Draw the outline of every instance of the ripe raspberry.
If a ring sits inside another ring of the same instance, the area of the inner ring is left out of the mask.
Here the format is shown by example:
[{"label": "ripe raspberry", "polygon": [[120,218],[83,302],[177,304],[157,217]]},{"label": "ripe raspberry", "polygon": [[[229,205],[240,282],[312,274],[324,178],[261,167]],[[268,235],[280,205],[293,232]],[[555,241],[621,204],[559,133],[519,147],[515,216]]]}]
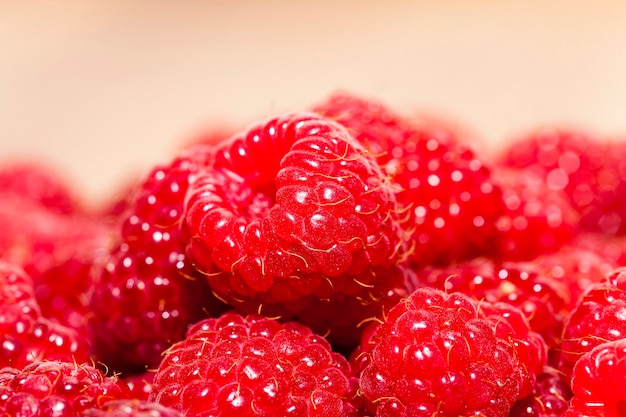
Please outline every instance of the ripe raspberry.
[{"label": "ripe raspberry", "polygon": [[22,198],[28,199],[46,209],[57,214],[70,215],[84,212],[86,210],[75,194],[71,186],[55,168],[38,163],[22,161],[3,165],[0,171],[0,192],[4,194],[11,193]]},{"label": "ripe raspberry", "polygon": [[89,345],[88,340],[74,330],[48,320],[41,316],[41,311],[34,296],[33,281],[19,266],[0,261],[0,367],[6,366],[21,367],[33,362],[43,360],[49,360],[86,361],[89,356]]},{"label": "ripe raspberry", "polygon": [[520,311],[504,303],[491,304],[474,300],[461,293],[447,294],[434,288],[421,288],[391,310],[386,320],[372,331],[352,357],[352,362],[360,377],[360,388],[369,411],[377,416],[399,415],[458,416],[484,415],[495,416],[507,416],[514,402],[532,392],[536,374],[540,373],[545,361],[545,346],[540,336],[529,331],[527,322]]},{"label": "ripe raspberry", "polygon": [[530,260],[536,256],[555,251],[572,240],[579,232],[578,224],[580,217],[578,213],[571,205],[563,190],[554,190],[548,187],[543,178],[529,170],[501,169],[496,170],[496,175],[503,191],[504,213],[497,221],[497,226],[499,231],[495,254],[495,258],[516,261]]},{"label": "ripe raspberry", "polygon": [[106,261],[98,272],[91,297],[92,315],[89,322],[96,358],[117,372],[142,372],[148,367],[156,367],[160,361],[162,352],[172,343],[183,338],[188,326],[213,311],[218,302],[212,298],[206,284],[190,266],[185,256],[185,245],[180,228],[183,205],[190,175],[205,163],[211,153],[206,147],[196,147],[176,157],[169,165],[155,167],[138,187],[130,204],[130,210],[122,223],[117,237],[119,241],[107,255]]},{"label": "ripe raspberry", "polygon": [[7,367],[0,369],[0,414],[4,416],[37,417],[80,416],[84,410],[91,408],[98,407],[111,400],[128,398],[129,393],[127,387],[115,377],[106,377],[103,373],[89,365],[52,361],[32,363],[21,370]]},{"label": "ripe raspberry", "polygon": [[199,417],[218,416],[260,417],[265,416],[346,416],[353,412],[350,373],[350,367],[346,359],[338,353],[332,352],[327,341],[304,326],[293,322],[284,324],[258,316],[243,317],[234,313],[227,313],[220,318],[202,320],[189,330],[186,340],[178,342],[165,352],[163,360],[158,369],[150,399],[188,415]]},{"label": "ripe raspberry", "polygon": [[419,266],[436,264],[440,265],[489,253],[497,231],[494,223],[504,210],[499,187],[492,181],[491,168],[474,153],[465,142],[456,137],[455,132],[438,125],[417,125],[397,114],[377,101],[364,99],[346,94],[336,94],[315,108],[316,111],[341,123],[372,153],[399,190],[397,194],[398,202],[407,209],[405,228],[413,232],[411,261]]},{"label": "ripe raspberry", "polygon": [[566,316],[569,312],[569,288],[562,282],[546,276],[532,263],[514,262],[497,262],[484,258],[475,259],[441,268],[424,268],[417,272],[417,281],[423,286],[429,286],[450,292],[461,292],[477,300],[491,303],[506,302],[520,309],[528,319],[532,330],[540,334],[551,348],[560,344],[560,338]]},{"label": "ripe raspberry", "polygon": [[541,274],[551,279],[564,283],[569,288],[569,302],[567,309],[570,313],[576,306],[585,290],[592,284],[603,281],[618,265],[610,259],[602,257],[594,251],[586,249],[578,245],[575,240],[570,244],[563,246],[558,252],[542,255],[532,260],[532,264],[539,270]]},{"label": "ripe raspberry", "polygon": [[68,240],[73,238],[78,239],[84,235],[84,231],[74,223],[81,217],[68,216],[55,213],[35,202],[22,196],[8,193],[0,193],[3,203],[0,207],[0,227],[3,232],[0,236],[0,251],[2,259],[22,266],[27,265],[36,265],[38,270],[45,270],[53,260],[54,249],[60,239]]},{"label": "ripe raspberry", "polygon": [[336,121],[345,126],[356,139],[381,162],[386,163],[394,157],[391,153],[394,146],[402,143],[412,135],[413,125],[407,118],[395,112],[384,103],[372,98],[366,98],[344,91],[340,91],[332,94],[324,101],[314,106],[313,111]]},{"label": "ripe raspberry", "polygon": [[62,215],[21,196],[13,195],[3,195],[7,204],[0,208],[0,228],[4,231],[0,237],[0,251],[2,258],[22,267],[32,278],[36,298],[42,313],[45,317],[67,326],[74,328],[82,334],[86,334],[85,318],[89,309],[87,305],[87,292],[92,284],[91,272],[93,264],[97,263],[109,244],[110,232],[109,226],[102,221],[82,214]]},{"label": "ripe raspberry", "polygon": [[626,393],[624,389],[626,382],[626,338],[599,344],[582,356],[575,365],[571,384],[574,396],[572,399],[570,408],[564,416],[571,417],[580,417],[585,416],[594,417],[620,417],[626,414]]},{"label": "ripe raspberry", "polygon": [[606,261],[607,264],[611,265],[611,269],[619,265],[626,265],[626,236],[609,236],[598,233],[582,233],[576,237],[572,243],[575,246],[594,253],[602,259]]},{"label": "ripe raspberry", "polygon": [[56,360],[81,363],[89,360],[89,341],[75,330],[51,321],[42,317],[35,318],[27,314],[19,312],[4,312],[0,316],[0,366],[23,367],[31,363],[46,360]]},{"label": "ripe raspberry", "polygon": [[43,254],[37,263],[27,262],[24,266],[25,270],[33,277],[35,294],[43,316],[75,330],[84,335],[88,335],[87,318],[91,313],[91,307],[89,303],[89,294],[94,282],[94,267],[102,263],[111,239],[111,227],[98,220],[82,219],[74,219],[63,224],[64,227],[79,228],[83,231],[79,234],[71,230],[64,229],[63,234],[57,235],[57,240],[45,260]]},{"label": "ripe raspberry", "polygon": [[259,312],[266,316],[297,319],[340,343],[353,344],[359,335],[355,327],[360,321],[381,315],[384,308],[394,304],[405,294],[404,270],[400,265],[404,241],[396,216],[397,207],[393,192],[375,161],[365,154],[365,150],[338,124],[311,113],[300,113],[277,117],[255,125],[216,148],[215,161],[211,167],[198,173],[191,184],[186,201],[186,224],[190,237],[189,253],[196,266],[207,279],[215,295],[245,314]]},{"label": "ripe raspberry", "polygon": [[512,142],[502,158],[504,164],[519,168],[529,169],[545,178],[549,188],[564,190],[573,206],[581,214],[581,226],[587,230],[595,231],[607,234],[626,234],[626,172],[622,162],[626,153],[626,146],[622,143],[601,143],[599,139],[584,132],[561,129],[540,129]]},{"label": "ripe raspberry", "polygon": [[102,406],[98,408],[92,408],[85,411],[81,417],[182,417],[182,415],[173,409],[165,407],[155,403],[140,400],[132,399],[113,400],[106,403]]},{"label": "ripe raspberry", "polygon": [[5,315],[8,310],[25,314],[34,317],[40,316],[40,309],[35,297],[34,284],[31,277],[19,266],[11,263],[0,260],[0,314]]},{"label": "ripe raspberry", "polygon": [[626,267],[617,268],[604,282],[591,285],[585,293],[577,306],[566,321],[562,339],[560,362],[559,368],[566,376],[570,376],[574,365],[581,356],[603,342],[616,340],[626,337]]},{"label": "ripe raspberry", "polygon": [[565,381],[562,374],[555,369],[550,367],[545,367],[542,373],[538,375],[533,392],[528,396],[516,402],[511,411],[508,417],[561,417],[569,406],[569,401],[572,395],[570,390],[569,383]]}]

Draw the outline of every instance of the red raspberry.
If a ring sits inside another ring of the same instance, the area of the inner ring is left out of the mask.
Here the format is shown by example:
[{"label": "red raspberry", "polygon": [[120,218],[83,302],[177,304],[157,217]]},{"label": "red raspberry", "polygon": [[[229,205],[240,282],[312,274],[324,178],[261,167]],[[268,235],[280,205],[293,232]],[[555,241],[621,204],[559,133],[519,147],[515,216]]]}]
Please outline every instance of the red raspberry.
[{"label": "red raspberry", "polygon": [[35,297],[34,284],[31,277],[19,266],[11,263],[0,260],[0,311],[3,315],[6,314],[7,310],[22,313],[34,317],[40,316],[40,309]]},{"label": "red raspberry", "polygon": [[391,151],[395,145],[402,143],[412,135],[413,126],[406,117],[396,113],[384,103],[372,98],[366,98],[347,92],[340,91],[332,94],[324,101],[314,106],[313,111],[334,120],[345,126],[357,140],[380,161],[386,163],[393,158]]},{"label": "red raspberry", "polygon": [[207,279],[215,295],[245,314],[259,312],[266,316],[297,319],[340,343],[353,344],[359,335],[355,327],[360,321],[381,315],[384,308],[394,304],[405,294],[404,271],[398,264],[402,261],[403,241],[402,232],[396,219],[397,208],[392,189],[376,163],[342,126],[312,113],[300,113],[277,117],[255,125],[218,147],[212,167],[198,173],[190,187],[186,203],[186,223],[190,236],[189,252],[196,266]]},{"label": "red raspberry", "polygon": [[103,406],[86,410],[81,417],[183,417],[180,413],[170,408],[165,407],[155,403],[134,399],[122,399],[120,400],[113,400],[106,403]]},{"label": "red raspberry", "polygon": [[461,416],[480,415],[507,416],[514,402],[532,392],[536,374],[540,373],[545,361],[545,346],[540,336],[529,331],[528,324],[521,312],[508,304],[479,302],[461,293],[447,294],[434,288],[423,288],[418,290],[388,313],[387,319],[364,338],[361,347],[353,354],[352,361],[360,377],[360,388],[370,412],[378,416],[404,415]]},{"label": "red raspberry", "polygon": [[496,174],[503,192],[503,198],[505,210],[503,215],[497,220],[497,226],[499,231],[495,257],[499,259],[503,259],[516,261],[529,260],[539,255],[555,251],[572,240],[579,232],[578,224],[580,217],[578,213],[571,205],[563,190],[554,190],[548,187],[543,178],[529,170],[521,170],[499,169]]},{"label": "red raspberry", "polygon": [[0,208],[0,227],[4,231],[0,237],[0,256],[4,259],[21,266],[32,278],[36,297],[43,316],[67,326],[74,328],[82,334],[86,334],[85,318],[88,314],[87,292],[92,285],[92,267],[104,255],[110,239],[110,228],[103,221],[79,214],[61,215],[26,198],[15,195],[1,195],[7,204]]},{"label": "red raspberry", "polygon": [[575,240],[570,244],[563,246],[558,252],[542,255],[532,260],[532,264],[539,270],[541,274],[551,279],[564,283],[569,288],[569,301],[567,309],[570,313],[576,306],[580,298],[589,285],[603,281],[618,265],[608,258],[604,258],[600,256],[594,251],[580,247]]},{"label": "red raspberry", "polygon": [[[37,263],[25,263],[24,268],[33,278],[36,297],[44,317],[48,318],[76,330],[83,335],[87,335],[87,318],[90,314],[89,295],[94,283],[94,268],[102,262],[110,244],[111,232],[111,227],[98,220],[72,218],[62,225],[65,229],[61,230],[56,242],[46,258],[43,252]],[[72,230],[77,228],[83,231],[79,234]]]},{"label": "red raspberry", "polygon": [[397,114],[379,102],[345,94],[336,94],[315,108],[316,111],[341,123],[373,154],[398,188],[397,200],[406,209],[404,227],[413,232],[411,261],[419,266],[436,264],[440,265],[489,253],[497,231],[495,223],[503,211],[500,188],[492,181],[491,168],[450,130],[438,125],[417,125]]},{"label": "red raspberry", "polygon": [[616,340],[626,337],[626,267],[617,268],[604,282],[594,284],[590,286],[577,306],[566,321],[562,339],[560,362],[559,368],[565,375],[570,376],[574,365],[581,356],[603,342]]},{"label": "red raspberry", "polygon": [[99,407],[111,400],[128,398],[129,392],[127,386],[115,377],[106,377],[103,373],[89,365],[79,365],[75,363],[51,361],[32,363],[22,369],[7,368],[0,369],[0,414],[8,416],[33,417],[81,416],[84,410],[95,407]]},{"label": "red raspberry", "polygon": [[593,252],[613,268],[619,265],[626,265],[626,236],[609,236],[599,233],[582,233],[571,243],[574,245],[582,249]]},{"label": "red raspberry", "polygon": [[609,234],[626,234],[626,171],[623,166],[623,160],[626,153],[626,146],[622,143],[603,143],[597,138],[586,133],[562,129],[541,129],[530,133],[512,142],[503,156],[504,164],[519,168],[529,169],[545,178],[549,188],[565,191],[571,202],[581,215],[581,226],[588,230]]},{"label": "red raspberry", "polygon": [[545,367],[542,373],[538,375],[533,392],[528,396],[516,402],[511,411],[508,417],[561,417],[569,406],[569,401],[572,395],[570,390],[569,383],[564,380],[562,373],[551,367]]},{"label": "red raspberry", "polygon": [[626,393],[623,388],[626,384],[626,339],[621,339],[599,344],[582,356],[575,365],[571,384],[574,396],[572,399],[570,408],[564,416],[569,417],[620,417],[626,415]]},{"label": "red raspberry", "polygon": [[219,416],[257,417],[266,416],[316,416],[333,417],[346,416],[354,411],[350,401],[352,397],[349,365],[346,359],[338,353],[332,352],[327,341],[304,326],[293,322],[283,324],[258,316],[243,317],[233,313],[228,313],[217,319],[206,319],[193,326],[189,331],[186,340],[177,343],[167,350],[157,372],[152,393],[151,400],[180,411],[184,414],[198,417]]},{"label": "red raspberry", "polygon": [[20,197],[28,199],[44,208],[58,214],[68,215],[84,212],[84,208],[70,185],[55,168],[38,163],[22,161],[24,162],[15,162],[8,165],[3,165],[0,171],[0,193],[12,193]]},{"label": "red raspberry", "polygon": [[39,306],[35,299],[32,279],[18,266],[0,261],[0,367],[6,366],[21,367],[33,362],[43,360],[62,360],[83,362],[89,358],[89,345],[88,340],[74,330],[48,320],[42,317]]},{"label": "red raspberry", "polygon": [[155,167],[133,193],[133,197],[117,237],[119,241],[107,256],[106,263],[99,269],[91,297],[92,315],[89,322],[96,358],[115,371],[142,372],[148,367],[156,367],[160,361],[162,352],[172,343],[183,338],[189,325],[213,312],[218,302],[212,298],[205,282],[190,266],[185,255],[185,243],[180,229],[184,200],[190,177],[210,157],[210,149],[198,147],[184,152],[168,165]]},{"label": "red raspberry", "polygon": [[41,317],[35,318],[27,314],[1,312],[0,317],[0,366],[23,367],[31,363],[46,360],[56,360],[81,363],[89,360],[90,349],[89,341],[75,330]]},{"label": "red raspberry", "polygon": [[461,292],[477,300],[483,300],[490,303],[505,302],[515,306],[521,310],[528,319],[532,330],[542,335],[550,348],[559,345],[565,317],[569,312],[569,289],[565,283],[546,276],[533,263],[511,262],[497,262],[484,258],[477,258],[472,260],[442,268],[425,268],[417,272],[417,279],[421,286],[431,286],[449,292]]}]

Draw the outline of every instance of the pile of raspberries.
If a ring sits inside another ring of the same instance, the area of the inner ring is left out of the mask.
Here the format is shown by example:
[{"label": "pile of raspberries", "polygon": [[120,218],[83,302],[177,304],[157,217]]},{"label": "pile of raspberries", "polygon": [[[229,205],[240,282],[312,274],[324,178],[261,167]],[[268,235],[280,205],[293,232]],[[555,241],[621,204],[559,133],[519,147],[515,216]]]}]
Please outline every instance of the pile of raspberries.
[{"label": "pile of raspberries", "polygon": [[341,91],[306,109],[281,114],[229,131],[210,131],[177,148],[177,154],[138,178],[131,178],[96,208],[87,204],[56,171],[37,162],[6,162],[0,171],[0,417],[307,417],[561,417],[626,416],[626,142],[560,126],[531,129],[505,141],[497,152],[460,126],[416,114],[400,113],[380,101]]}]

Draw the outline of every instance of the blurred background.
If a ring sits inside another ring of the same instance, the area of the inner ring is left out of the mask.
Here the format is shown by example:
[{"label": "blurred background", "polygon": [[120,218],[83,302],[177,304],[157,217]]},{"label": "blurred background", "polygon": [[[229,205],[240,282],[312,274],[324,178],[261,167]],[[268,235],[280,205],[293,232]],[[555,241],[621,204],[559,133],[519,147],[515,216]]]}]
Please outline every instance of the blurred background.
[{"label": "blurred background", "polygon": [[278,112],[306,109],[339,88],[382,100],[400,112],[424,112],[459,121],[484,140],[485,151],[497,151],[519,132],[545,124],[575,125],[608,137],[626,134],[626,2],[614,1],[415,1],[297,1],[91,0],[21,1],[0,0],[0,156],[3,161],[20,159],[39,160],[57,167],[93,203],[102,200],[156,163],[167,162],[179,147],[204,130],[238,127]]}]

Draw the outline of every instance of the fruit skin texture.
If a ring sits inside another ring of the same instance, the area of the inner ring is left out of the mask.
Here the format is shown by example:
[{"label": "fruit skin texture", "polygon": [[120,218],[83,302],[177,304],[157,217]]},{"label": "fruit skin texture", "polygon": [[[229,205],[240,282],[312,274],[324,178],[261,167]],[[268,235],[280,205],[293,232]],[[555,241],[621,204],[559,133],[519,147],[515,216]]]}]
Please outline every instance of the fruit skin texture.
[{"label": "fruit skin texture", "polygon": [[194,147],[179,154],[168,164],[156,166],[136,187],[116,233],[116,240],[96,274],[94,286],[90,299],[93,313],[90,318],[89,327],[96,358],[113,370],[120,372],[141,373],[148,367],[156,367],[160,361],[162,352],[172,343],[183,338],[190,324],[221,309],[221,304],[213,298],[205,282],[191,267],[185,255],[185,245],[180,228],[183,211],[184,198],[191,174],[211,156],[211,150],[204,147]]},{"label": "fruit skin texture", "polygon": [[626,267],[619,267],[602,282],[591,285],[578,304],[566,321],[562,339],[559,369],[567,376],[571,375],[574,366],[581,356],[603,342],[616,340],[626,337]]},{"label": "fruit skin texture", "polygon": [[269,317],[294,318],[340,344],[357,344],[359,322],[376,317],[406,294],[403,260],[404,236],[397,218],[397,206],[393,190],[376,163],[342,126],[311,112],[282,115],[260,122],[216,147],[214,162],[194,177],[187,194],[185,224],[189,238],[188,252],[195,266],[208,281],[214,294],[243,314],[258,313]]},{"label": "fruit skin texture", "polygon": [[397,189],[397,200],[404,209],[404,228],[412,232],[410,261],[416,266],[441,265],[490,253],[497,234],[496,221],[504,211],[500,188],[492,179],[492,169],[488,162],[480,158],[468,144],[452,129],[438,124],[420,123],[396,113],[384,104],[374,100],[363,98],[347,93],[336,93],[323,102],[314,107],[315,111],[333,119],[347,128],[377,160]]},{"label": "fruit skin texture", "polygon": [[570,408],[564,416],[568,417],[590,416],[599,417],[622,417],[626,411],[626,394],[624,390],[626,383],[626,338],[599,344],[582,356],[574,367],[571,385],[574,396],[572,399]]},{"label": "fruit skin texture", "polygon": [[423,288],[417,290],[408,298],[390,311],[385,322],[368,330],[359,349],[353,354],[351,361],[355,370],[360,377],[360,388],[368,411],[377,416],[471,416],[476,415],[507,416],[514,403],[532,392],[536,376],[545,364],[546,349],[540,336],[529,332],[527,322],[520,311],[505,303],[490,304],[476,301],[461,293],[448,293],[432,288]]},{"label": "fruit skin texture", "polygon": [[201,417],[323,416],[334,417],[353,415],[354,408],[350,402],[354,394],[351,388],[355,386],[350,377],[350,367],[346,359],[338,353],[332,352],[327,341],[304,326],[293,322],[284,324],[259,316],[244,317],[234,313],[227,313],[219,318],[207,319],[195,324],[188,332],[186,340],[177,343],[167,350],[157,372],[150,400],[175,409],[186,415]]},{"label": "fruit skin texture", "polygon": [[7,367],[0,369],[0,414],[8,416],[31,417],[69,417],[80,416],[84,410],[95,407],[99,407],[111,400],[129,398],[129,392],[128,387],[115,377],[107,377],[99,370],[89,365],[67,362],[45,361],[31,364],[21,369]]}]

